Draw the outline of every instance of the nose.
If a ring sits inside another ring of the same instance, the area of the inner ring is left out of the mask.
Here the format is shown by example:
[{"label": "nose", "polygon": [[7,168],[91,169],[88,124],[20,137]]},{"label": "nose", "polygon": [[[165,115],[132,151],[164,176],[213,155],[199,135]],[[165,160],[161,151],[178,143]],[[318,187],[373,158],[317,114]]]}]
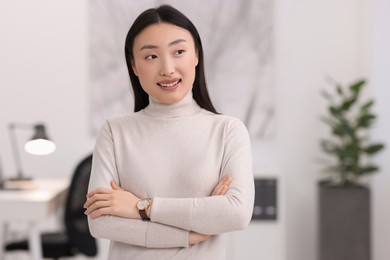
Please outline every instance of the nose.
[{"label": "nose", "polygon": [[173,61],[169,58],[163,58],[162,61],[160,73],[161,76],[170,76],[174,73],[175,69]]}]

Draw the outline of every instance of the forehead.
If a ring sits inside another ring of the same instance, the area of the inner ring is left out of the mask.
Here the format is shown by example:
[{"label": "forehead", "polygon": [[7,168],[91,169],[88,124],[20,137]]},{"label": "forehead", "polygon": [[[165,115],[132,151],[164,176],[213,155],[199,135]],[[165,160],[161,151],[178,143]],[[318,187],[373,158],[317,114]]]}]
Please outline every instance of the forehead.
[{"label": "forehead", "polygon": [[181,27],[168,23],[161,23],[157,24],[153,24],[148,26],[144,29],[135,37],[134,44],[134,49],[138,49],[136,48],[145,44],[151,44],[159,46],[169,44],[169,43],[178,39],[183,39],[190,43],[194,44],[194,42],[191,33],[187,30]]}]

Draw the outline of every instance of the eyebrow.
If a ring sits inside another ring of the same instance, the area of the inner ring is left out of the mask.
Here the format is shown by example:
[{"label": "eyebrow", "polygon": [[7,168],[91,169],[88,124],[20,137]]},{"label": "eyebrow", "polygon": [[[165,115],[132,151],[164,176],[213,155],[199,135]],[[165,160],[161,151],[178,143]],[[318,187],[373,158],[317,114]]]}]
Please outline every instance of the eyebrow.
[{"label": "eyebrow", "polygon": [[[159,47],[155,45],[147,45],[149,44],[143,46],[140,48],[140,52],[141,51],[145,49],[158,49]],[[171,42],[167,45],[170,46],[174,45],[184,42],[186,42],[186,40],[182,39],[178,39],[176,40]]]}]

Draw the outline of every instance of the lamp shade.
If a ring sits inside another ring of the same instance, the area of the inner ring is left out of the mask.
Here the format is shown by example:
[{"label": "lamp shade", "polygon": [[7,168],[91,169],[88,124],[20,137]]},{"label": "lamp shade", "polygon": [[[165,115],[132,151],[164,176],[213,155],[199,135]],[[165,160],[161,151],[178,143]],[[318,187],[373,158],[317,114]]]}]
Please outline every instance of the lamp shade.
[{"label": "lamp shade", "polygon": [[34,155],[46,155],[54,152],[56,148],[56,145],[47,137],[44,125],[36,125],[35,128],[35,132],[33,136],[29,141],[25,143],[24,147],[26,152],[27,152]]}]

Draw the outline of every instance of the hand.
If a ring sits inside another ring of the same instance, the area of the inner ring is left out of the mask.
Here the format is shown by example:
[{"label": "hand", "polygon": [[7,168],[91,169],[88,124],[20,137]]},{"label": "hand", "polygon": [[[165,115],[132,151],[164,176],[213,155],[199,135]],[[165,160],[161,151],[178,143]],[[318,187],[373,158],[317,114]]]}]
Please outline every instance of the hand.
[{"label": "hand", "polygon": [[222,177],[218,184],[216,186],[211,194],[211,196],[218,196],[225,195],[232,181],[232,177],[231,174],[227,174],[223,177]]},{"label": "hand", "polygon": [[[210,196],[220,196],[225,195],[232,181],[232,177],[231,174],[227,174],[220,180],[213,190],[213,191]],[[204,241],[208,239],[210,235],[206,235],[202,234],[192,231],[190,231],[189,234],[189,244],[196,244]]]},{"label": "hand", "polygon": [[134,219],[141,219],[138,212],[136,208],[136,204],[140,199],[130,192],[124,190],[113,181],[111,181],[111,188],[98,188],[88,193],[86,202],[83,207],[86,208],[85,214],[90,216],[93,219],[102,216],[107,215],[111,215],[125,218]]},{"label": "hand", "polygon": [[190,231],[189,234],[189,239],[188,237],[189,243],[190,245],[199,243],[204,241],[208,239],[209,237],[209,235],[206,235],[194,232],[195,231]]}]

